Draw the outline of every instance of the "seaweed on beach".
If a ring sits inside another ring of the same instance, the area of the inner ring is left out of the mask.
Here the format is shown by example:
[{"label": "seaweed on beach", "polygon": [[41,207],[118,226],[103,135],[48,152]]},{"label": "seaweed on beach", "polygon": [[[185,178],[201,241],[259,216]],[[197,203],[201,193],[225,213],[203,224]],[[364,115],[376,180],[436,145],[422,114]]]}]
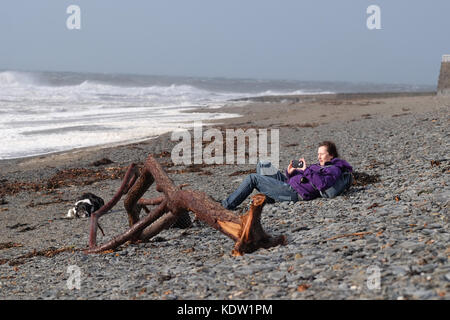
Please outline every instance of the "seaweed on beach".
[{"label": "seaweed on beach", "polygon": [[23,191],[32,191],[36,192],[41,191],[51,191],[55,189],[72,185],[83,186],[92,184],[96,182],[109,179],[114,180],[123,178],[127,167],[112,167],[99,170],[88,169],[84,168],[73,168],[64,170],[60,170],[53,176],[49,179],[35,182],[7,181],[0,186],[0,197],[7,195],[13,195]]},{"label": "seaweed on beach", "polygon": [[37,251],[36,249],[28,253],[12,259],[1,259],[0,261],[0,265],[3,264],[7,263],[11,266],[15,266],[23,264],[27,262],[26,260],[34,257],[41,256],[49,258],[51,258],[58,254],[68,251],[74,252],[80,250],[71,246],[70,247],[66,247],[58,248],[51,247],[47,249]]},{"label": "seaweed on beach", "polygon": [[302,128],[315,128],[319,126],[321,124],[313,122],[311,123],[307,122],[309,123],[293,124],[280,124],[279,127],[282,128],[291,128],[295,129]]},{"label": "seaweed on beach", "polygon": [[356,186],[366,186],[366,185],[375,183],[380,182],[380,176],[379,174],[375,174],[371,175],[363,172],[353,172],[353,185]]},{"label": "seaweed on beach", "polygon": [[22,245],[18,243],[8,242],[6,243],[0,243],[0,250],[7,249],[15,247],[21,247]]},{"label": "seaweed on beach", "polygon": [[292,143],[284,145],[284,147],[297,147],[300,145],[297,143]]},{"label": "seaweed on beach", "polygon": [[96,161],[91,164],[94,166],[98,166],[96,167],[103,165],[105,165],[113,163],[113,161],[107,158],[103,158],[101,159]]},{"label": "seaweed on beach", "polygon": [[193,164],[191,165],[185,167],[187,168],[175,170],[176,169],[169,169],[165,172],[172,174],[178,174],[193,173],[197,173],[200,175],[212,175],[212,172],[206,170],[206,172],[203,168],[207,167],[210,165],[202,164]]},{"label": "seaweed on beach", "polygon": [[247,174],[256,173],[256,169],[252,169],[248,170],[239,170],[234,172],[228,175],[230,176],[234,176]]}]

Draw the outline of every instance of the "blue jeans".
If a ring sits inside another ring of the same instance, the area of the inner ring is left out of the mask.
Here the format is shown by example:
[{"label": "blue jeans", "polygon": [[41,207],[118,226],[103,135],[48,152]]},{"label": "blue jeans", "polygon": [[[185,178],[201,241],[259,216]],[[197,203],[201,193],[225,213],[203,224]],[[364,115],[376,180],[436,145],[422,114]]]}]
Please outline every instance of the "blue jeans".
[{"label": "blue jeans", "polygon": [[237,189],[226,199],[222,201],[222,206],[227,209],[232,210],[239,206],[253,191],[255,189],[267,196],[275,201],[298,201],[298,193],[287,183],[288,179],[279,171],[275,174],[270,176],[266,175],[261,175],[259,172],[259,162],[257,168],[257,173],[248,175]]}]

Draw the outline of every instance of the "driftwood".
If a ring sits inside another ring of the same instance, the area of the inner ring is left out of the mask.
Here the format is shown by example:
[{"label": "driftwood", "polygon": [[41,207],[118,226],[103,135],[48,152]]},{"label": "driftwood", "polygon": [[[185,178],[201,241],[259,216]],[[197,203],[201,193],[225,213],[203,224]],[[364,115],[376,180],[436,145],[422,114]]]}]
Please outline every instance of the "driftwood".
[{"label": "driftwood", "polygon": [[[91,215],[90,226],[89,249],[85,250],[86,253],[97,253],[113,249],[128,241],[135,242],[146,241],[176,222],[180,215],[190,212],[194,213],[197,219],[216,229],[234,240],[235,244],[232,255],[240,255],[253,252],[259,248],[267,248],[287,243],[285,236],[272,237],[264,232],[260,222],[261,214],[266,199],[264,195],[260,194],[253,196],[249,211],[244,215],[240,216],[226,209],[203,192],[191,190],[183,190],[181,186],[176,186],[164,171],[160,164],[150,154],[139,173],[135,164],[130,165],[126,173],[121,186],[112,199],[100,209]],[[129,229],[124,233],[101,245],[97,245],[96,241],[99,218],[110,210],[126,193],[124,205],[128,215]],[[164,195],[151,199],[141,198],[153,183],[156,182],[156,190]],[[142,209],[148,214],[144,218],[138,219]],[[157,205],[153,210],[148,210],[147,205]]]}]

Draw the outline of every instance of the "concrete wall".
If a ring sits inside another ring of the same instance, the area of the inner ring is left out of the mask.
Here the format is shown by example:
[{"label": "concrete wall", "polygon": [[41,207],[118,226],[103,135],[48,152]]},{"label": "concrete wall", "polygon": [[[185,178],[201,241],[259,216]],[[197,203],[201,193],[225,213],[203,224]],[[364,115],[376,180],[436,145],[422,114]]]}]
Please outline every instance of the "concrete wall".
[{"label": "concrete wall", "polygon": [[438,85],[437,92],[438,95],[450,95],[450,55],[443,55],[442,60],[440,72]]}]

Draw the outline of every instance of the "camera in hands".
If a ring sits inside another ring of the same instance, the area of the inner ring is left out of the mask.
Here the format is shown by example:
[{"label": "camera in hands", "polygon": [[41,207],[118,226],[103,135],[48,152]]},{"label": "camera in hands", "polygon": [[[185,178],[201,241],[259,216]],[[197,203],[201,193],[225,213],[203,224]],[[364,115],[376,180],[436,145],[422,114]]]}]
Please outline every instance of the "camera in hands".
[{"label": "camera in hands", "polygon": [[302,168],[303,166],[303,161],[296,160],[292,160],[292,167],[295,168]]}]

